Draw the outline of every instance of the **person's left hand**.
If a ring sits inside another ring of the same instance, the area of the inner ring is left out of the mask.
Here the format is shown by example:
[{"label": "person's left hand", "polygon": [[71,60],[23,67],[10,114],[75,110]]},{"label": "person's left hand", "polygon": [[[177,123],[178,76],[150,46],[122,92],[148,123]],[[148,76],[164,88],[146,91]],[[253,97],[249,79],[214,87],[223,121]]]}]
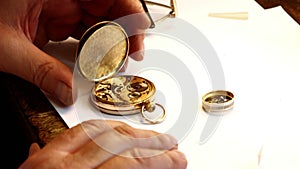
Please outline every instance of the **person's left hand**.
[{"label": "person's left hand", "polygon": [[35,143],[31,145],[29,158],[20,166],[20,169],[48,169],[52,168],[61,169],[69,168],[74,169],[90,169],[94,168],[101,169],[117,169],[121,168],[132,169],[140,168],[155,169],[185,169],[187,165],[187,160],[184,154],[178,150],[178,144],[176,139],[169,135],[153,131],[134,128],[123,122],[103,120],[89,120],[64,131],[47,144],[42,149]]}]

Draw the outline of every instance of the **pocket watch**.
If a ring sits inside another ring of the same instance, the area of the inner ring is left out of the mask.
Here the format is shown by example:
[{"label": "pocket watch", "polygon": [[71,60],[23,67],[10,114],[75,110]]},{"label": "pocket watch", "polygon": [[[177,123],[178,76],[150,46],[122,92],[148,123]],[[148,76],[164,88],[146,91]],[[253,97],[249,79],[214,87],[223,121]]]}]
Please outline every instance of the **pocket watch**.
[{"label": "pocket watch", "polygon": [[[76,54],[77,60],[77,66],[81,75],[89,81],[95,82],[95,84],[91,91],[90,100],[91,104],[101,112],[113,115],[128,115],[140,113],[145,120],[153,124],[160,123],[165,120],[166,116],[165,110],[163,106],[155,102],[155,91],[156,93],[155,85],[149,80],[140,76],[130,75],[116,75],[128,59],[129,43],[128,36],[122,27],[117,23],[109,21],[104,21],[96,24],[89,28],[83,35],[79,42]],[[154,118],[149,116],[149,113],[153,112],[158,105],[162,110],[159,116]]]}]

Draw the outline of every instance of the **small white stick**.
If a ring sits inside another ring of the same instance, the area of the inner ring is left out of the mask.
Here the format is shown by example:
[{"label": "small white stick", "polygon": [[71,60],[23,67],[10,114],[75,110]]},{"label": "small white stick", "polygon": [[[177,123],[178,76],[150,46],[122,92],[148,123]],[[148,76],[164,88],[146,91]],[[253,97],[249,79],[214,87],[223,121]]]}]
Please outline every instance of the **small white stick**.
[{"label": "small white stick", "polygon": [[230,19],[245,20],[249,19],[248,18],[248,12],[230,12],[226,13],[209,13],[208,16],[213,17],[223,18]]}]

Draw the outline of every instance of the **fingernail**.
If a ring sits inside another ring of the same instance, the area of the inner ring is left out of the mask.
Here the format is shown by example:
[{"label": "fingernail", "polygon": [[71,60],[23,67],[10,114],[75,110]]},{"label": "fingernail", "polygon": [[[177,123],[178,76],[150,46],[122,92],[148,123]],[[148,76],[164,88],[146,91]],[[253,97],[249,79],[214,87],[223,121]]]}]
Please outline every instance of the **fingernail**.
[{"label": "fingernail", "polygon": [[72,89],[64,83],[63,82],[59,82],[55,91],[55,95],[58,100],[60,101],[65,105],[71,105],[73,103],[72,94]]},{"label": "fingernail", "polygon": [[176,138],[170,135],[167,135],[170,143],[171,143],[172,147],[170,148],[173,148],[177,146],[178,144],[178,142]]},{"label": "fingernail", "polygon": [[144,50],[143,50],[139,52],[139,56],[140,54],[139,59],[142,60],[143,60],[144,56]]},{"label": "fingernail", "polygon": [[175,146],[170,149],[171,150],[177,150],[178,148],[178,144],[175,144],[177,145],[173,145]]},{"label": "fingernail", "polygon": [[137,61],[139,61],[143,60],[144,56],[144,51],[140,51],[130,54],[130,57]]},{"label": "fingernail", "polygon": [[140,59],[143,60],[145,53],[145,44],[143,42],[140,52]]}]

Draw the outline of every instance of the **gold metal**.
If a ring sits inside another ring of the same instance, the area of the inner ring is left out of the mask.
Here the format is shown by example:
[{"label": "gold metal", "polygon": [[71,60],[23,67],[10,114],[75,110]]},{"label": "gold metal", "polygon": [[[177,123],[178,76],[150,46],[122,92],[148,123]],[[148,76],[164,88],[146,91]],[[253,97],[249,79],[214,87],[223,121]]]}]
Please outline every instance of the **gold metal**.
[{"label": "gold metal", "polygon": [[[89,81],[94,81],[95,85],[91,91],[90,100],[93,106],[94,106],[102,112],[114,115],[127,115],[141,113],[145,120],[153,124],[162,122],[165,119],[166,113],[162,105],[154,103],[156,89],[152,82],[139,76],[127,75],[114,76],[122,67],[128,58],[129,44],[128,36],[127,35],[120,25],[114,22],[100,22],[87,30],[81,39],[77,51],[77,62],[80,73]],[[163,112],[161,116],[157,120],[149,118],[145,115],[145,111],[152,113],[157,105],[162,108]]]},{"label": "gold metal", "polygon": [[118,72],[122,67],[126,61],[128,57],[129,45],[129,41],[126,33],[118,23],[112,22],[108,22],[104,21],[96,24],[87,30],[80,40],[78,48],[76,54],[78,60],[77,64],[80,72],[87,80],[96,82],[106,78],[112,76]]},{"label": "gold metal", "polygon": [[234,94],[228,91],[222,90],[214,90],[216,91],[212,91],[206,94],[202,97],[202,107],[205,112],[224,112],[233,108],[234,102]]},{"label": "gold metal", "polygon": [[125,75],[117,76],[105,79],[101,81],[95,85],[92,91],[91,100],[94,105],[102,111],[106,113],[117,115],[124,115],[133,114],[141,112],[142,107],[146,107],[154,101],[154,95],[156,90],[154,84],[150,81],[144,78],[137,76]]},{"label": "gold metal", "polygon": [[[177,15],[178,14],[177,9],[177,5],[176,0],[170,0],[170,4],[168,4],[168,5],[157,2],[156,2],[149,0],[140,0],[144,9],[144,10],[148,15],[149,18],[151,22],[150,28],[154,28],[157,23],[162,21],[168,18],[175,18]],[[153,19],[149,10],[150,9],[154,7],[154,6],[166,9],[170,11],[165,15],[157,19]]]},{"label": "gold metal", "polygon": [[156,119],[152,119],[147,116],[145,112],[147,111],[151,113],[152,111],[151,112],[152,108],[151,110],[147,109],[147,107],[143,105],[142,107],[142,111],[141,112],[144,119],[153,124],[155,124],[160,123],[164,121],[166,117],[166,112],[163,106],[157,103],[153,103],[156,105],[154,105],[155,107],[158,106],[162,109],[162,115],[158,117],[160,118]]}]

